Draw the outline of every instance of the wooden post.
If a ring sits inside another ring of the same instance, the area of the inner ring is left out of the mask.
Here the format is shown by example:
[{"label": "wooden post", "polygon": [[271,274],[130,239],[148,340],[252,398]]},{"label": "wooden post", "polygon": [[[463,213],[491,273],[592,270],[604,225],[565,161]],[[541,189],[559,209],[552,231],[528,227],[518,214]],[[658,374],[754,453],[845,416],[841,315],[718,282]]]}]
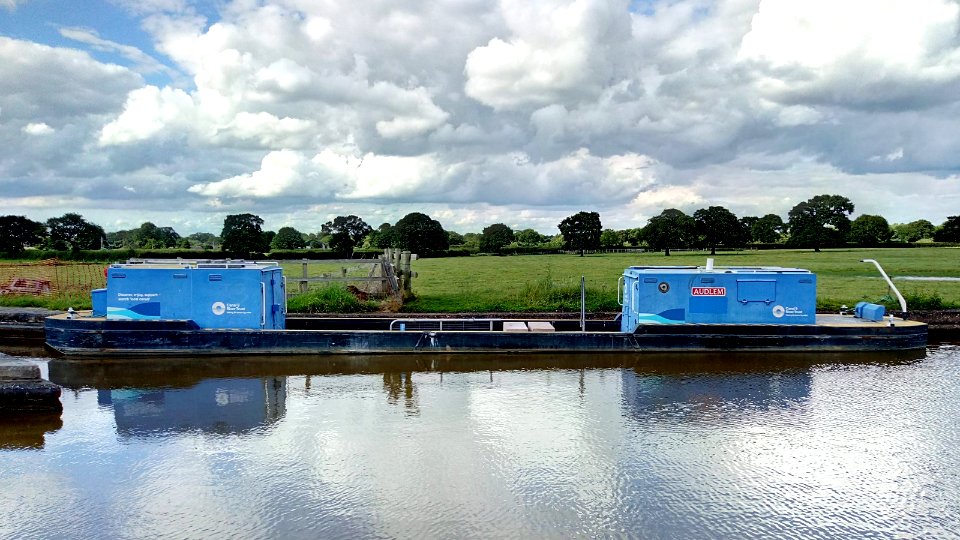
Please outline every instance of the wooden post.
[{"label": "wooden post", "polygon": [[404,291],[410,292],[412,288],[411,255],[411,251],[402,251],[402,264],[403,286]]},{"label": "wooden post", "polygon": [[304,258],[302,260],[302,276],[303,280],[299,281],[299,292],[302,294],[307,293],[308,283],[306,280],[308,277],[308,259]]}]

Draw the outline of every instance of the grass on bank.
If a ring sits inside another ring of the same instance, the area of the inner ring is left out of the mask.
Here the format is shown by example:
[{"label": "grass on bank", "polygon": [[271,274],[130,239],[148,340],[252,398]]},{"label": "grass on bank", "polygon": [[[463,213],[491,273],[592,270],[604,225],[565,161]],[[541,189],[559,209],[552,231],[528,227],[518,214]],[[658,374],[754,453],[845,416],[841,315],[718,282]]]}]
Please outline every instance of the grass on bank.
[{"label": "grass on bank", "polygon": [[[420,259],[413,264],[418,276],[413,282],[414,299],[405,303],[404,312],[579,311],[579,276],[586,277],[587,309],[593,311],[618,311],[617,281],[624,268],[633,265],[703,266],[710,255],[706,252],[674,252],[668,257],[659,252],[602,254],[580,257],[573,255],[557,255]],[[721,252],[713,256],[716,266],[783,266],[809,269],[818,275],[818,309],[837,310],[842,305],[852,306],[862,300],[881,303],[892,309],[899,309],[898,303],[873,265],[859,262],[863,259],[877,259],[889,276],[960,277],[960,250],[953,248],[906,248],[902,249],[845,249],[816,252],[809,250],[788,250]],[[912,310],[960,308],[960,282],[907,281],[894,280]]]},{"label": "grass on bank", "polygon": [[382,311],[381,302],[371,301],[361,301],[348,291],[345,285],[339,284],[331,284],[322,287],[314,288],[306,293],[289,298],[287,306],[289,312],[294,313],[356,313]]},{"label": "grass on bank", "polygon": [[[588,311],[618,311],[617,280],[627,266],[638,265],[703,266],[709,256],[706,252],[674,252],[669,258],[660,253],[625,253],[579,256],[560,255],[480,256],[416,260],[413,268],[418,274],[413,283],[413,296],[404,303],[402,310],[408,312],[521,312],[580,311],[580,275],[586,278],[586,303]],[[862,259],[877,259],[890,276],[960,277],[960,248],[930,248],[825,250],[819,253],[808,250],[786,250],[723,252],[713,256],[716,266],[783,266],[809,269],[818,275],[818,309],[837,310],[842,305],[852,306],[862,300],[881,303],[892,309],[899,309],[898,303],[872,264],[860,263]],[[360,302],[339,283],[290,298],[288,306],[291,313],[347,313],[396,310],[399,306],[374,301]],[[960,308],[960,282],[907,281],[894,280],[912,310]],[[63,297],[0,296],[0,306],[90,309],[90,298],[86,292]],[[297,269],[287,269],[288,280]]]}]

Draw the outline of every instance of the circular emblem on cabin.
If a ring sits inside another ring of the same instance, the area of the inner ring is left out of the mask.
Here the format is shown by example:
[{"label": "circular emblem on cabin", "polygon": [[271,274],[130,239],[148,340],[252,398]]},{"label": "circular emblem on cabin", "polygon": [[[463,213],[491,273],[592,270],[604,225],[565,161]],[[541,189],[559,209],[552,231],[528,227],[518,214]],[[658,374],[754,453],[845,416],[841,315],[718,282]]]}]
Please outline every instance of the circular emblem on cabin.
[{"label": "circular emblem on cabin", "polygon": [[211,308],[213,313],[214,314],[219,316],[224,314],[226,310],[226,307],[224,303],[219,301],[213,303]]},{"label": "circular emblem on cabin", "polygon": [[660,282],[658,285],[658,290],[662,293],[666,293],[669,291],[670,287],[668,283],[666,282]]},{"label": "circular emblem on cabin", "polygon": [[777,318],[781,318],[783,317],[785,313],[785,309],[782,305],[777,305],[772,308],[772,312],[773,316]]}]

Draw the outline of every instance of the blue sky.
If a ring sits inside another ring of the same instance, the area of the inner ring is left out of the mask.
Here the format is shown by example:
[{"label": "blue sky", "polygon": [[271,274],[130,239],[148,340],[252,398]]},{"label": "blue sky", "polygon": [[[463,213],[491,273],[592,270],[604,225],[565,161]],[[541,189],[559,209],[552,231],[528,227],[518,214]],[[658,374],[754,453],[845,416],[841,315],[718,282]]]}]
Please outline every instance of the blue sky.
[{"label": "blue sky", "polygon": [[843,194],[855,203],[856,215],[879,214],[892,223],[926,219],[938,224],[960,210],[960,137],[960,6],[952,0],[917,0],[913,2],[726,0],[435,0],[368,0],[364,2],[129,0],[71,2],[0,0],[0,204],[4,212],[41,220],[76,211],[110,231],[134,227],[147,220],[185,232],[218,231],[228,213],[256,212],[272,230],[289,224],[309,233],[336,215],[356,214],[375,226],[414,211],[428,212],[450,230],[473,233],[496,221],[553,235],[560,220],[580,210],[599,211],[605,228],[638,228],[667,207],[692,212],[718,204],[741,216],[787,213],[795,204],[819,194]]}]

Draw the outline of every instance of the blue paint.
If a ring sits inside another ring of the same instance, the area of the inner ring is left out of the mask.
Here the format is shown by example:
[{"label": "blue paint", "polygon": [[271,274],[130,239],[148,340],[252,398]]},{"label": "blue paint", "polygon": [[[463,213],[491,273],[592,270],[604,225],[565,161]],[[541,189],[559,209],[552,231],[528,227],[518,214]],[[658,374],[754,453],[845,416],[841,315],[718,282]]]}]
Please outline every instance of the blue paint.
[{"label": "blue paint", "polygon": [[192,320],[201,328],[240,329],[281,329],[285,328],[284,289],[282,271],[275,263],[259,263],[233,262],[203,263],[184,261],[159,264],[139,263],[114,264],[108,270],[105,308],[107,320]]},{"label": "blue paint", "polygon": [[650,267],[632,266],[623,272],[623,309],[621,317],[621,332],[632,332],[641,324],[677,324],[682,323],[811,325],[816,323],[816,276],[807,270],[776,267],[715,267],[670,266]]}]

